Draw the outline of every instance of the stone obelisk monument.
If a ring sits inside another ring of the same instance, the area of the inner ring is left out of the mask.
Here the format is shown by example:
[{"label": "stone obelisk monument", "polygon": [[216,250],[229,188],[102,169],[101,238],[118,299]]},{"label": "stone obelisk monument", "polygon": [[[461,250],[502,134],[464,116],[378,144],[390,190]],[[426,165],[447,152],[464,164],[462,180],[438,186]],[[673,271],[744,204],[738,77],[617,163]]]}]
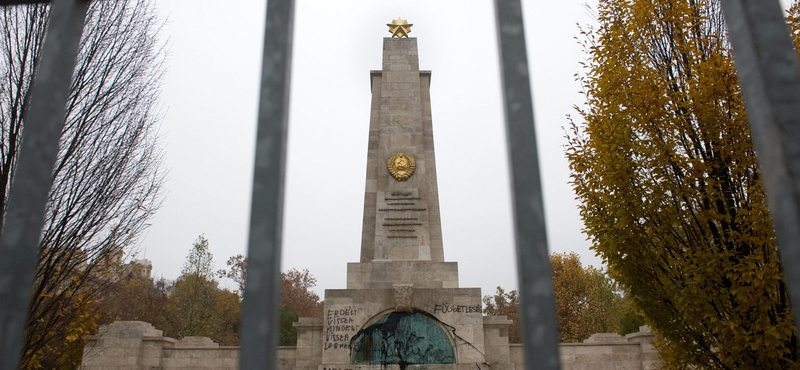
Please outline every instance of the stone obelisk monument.
[{"label": "stone obelisk monument", "polygon": [[[430,88],[431,72],[419,70],[417,39],[393,37],[384,39],[382,71],[371,71],[372,104],[371,109],[366,183],[360,263],[348,264],[348,289],[387,288],[399,283],[413,284],[417,288],[458,288],[457,264],[444,262],[431,114]],[[403,30],[403,25],[396,25],[396,30]]]},{"label": "stone obelisk monument", "polygon": [[298,329],[297,368],[332,370],[396,367],[403,369],[409,365],[423,365],[428,369],[468,369],[483,368],[490,362],[495,369],[510,361],[507,336],[502,335],[511,322],[503,318],[484,318],[481,311],[481,293],[479,288],[459,288],[457,263],[444,261],[432,126],[430,92],[431,72],[419,70],[417,39],[408,37],[411,25],[400,18],[388,24],[392,37],[384,38],[382,70],[370,72],[372,97],[360,262],[347,265],[347,289],[325,291],[323,322],[303,318],[294,326]]}]

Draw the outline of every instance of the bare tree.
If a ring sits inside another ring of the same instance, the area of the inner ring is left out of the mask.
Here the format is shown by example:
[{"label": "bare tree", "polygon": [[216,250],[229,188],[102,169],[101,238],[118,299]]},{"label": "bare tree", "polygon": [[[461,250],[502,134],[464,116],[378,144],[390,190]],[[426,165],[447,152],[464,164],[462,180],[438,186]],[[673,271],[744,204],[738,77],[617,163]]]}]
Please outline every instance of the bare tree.
[{"label": "bare tree", "polygon": [[[44,225],[25,341],[22,364],[24,368],[69,368],[75,366],[75,354],[82,346],[83,338],[97,323],[97,298],[113,278],[123,252],[130,249],[159,204],[159,191],[165,175],[161,169],[162,155],[157,135],[157,124],[160,118],[158,102],[165,50],[156,36],[161,26],[150,0],[108,0],[93,2],[87,16],[69,99]],[[49,6],[39,4],[1,8],[0,16],[0,143],[0,218],[5,214],[9,187],[13,177],[20,139],[24,133],[28,96],[39,56],[39,50],[45,36]]]},{"label": "bare tree", "polygon": [[229,270],[221,269],[217,271],[216,275],[220,278],[228,278],[234,281],[237,285],[237,293],[240,297],[243,295],[245,288],[245,279],[247,260],[241,253],[230,257],[226,263],[227,266],[229,266]]}]

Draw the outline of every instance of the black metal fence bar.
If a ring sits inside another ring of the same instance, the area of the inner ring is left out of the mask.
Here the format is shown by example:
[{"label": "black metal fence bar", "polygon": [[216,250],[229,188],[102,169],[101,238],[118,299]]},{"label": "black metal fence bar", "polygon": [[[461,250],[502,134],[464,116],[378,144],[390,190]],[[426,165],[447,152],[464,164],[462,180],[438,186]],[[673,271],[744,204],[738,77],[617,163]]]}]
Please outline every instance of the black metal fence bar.
[{"label": "black metal fence bar", "polygon": [[526,369],[556,370],[560,368],[559,355],[559,346],[551,268],[547,243],[534,123],[532,101],[522,15],[520,0],[495,0],[497,30],[500,50],[506,131],[512,181],[512,197],[520,297],[522,305],[521,310],[522,337]]},{"label": "black metal fence bar", "polygon": [[31,102],[26,114],[24,135],[18,160],[18,165],[11,188],[5,223],[0,241],[0,322],[0,370],[18,369],[31,292],[46,204],[52,181],[52,172],[58,150],[58,142],[65,120],[66,104],[88,3],[84,0],[59,0],[53,1],[47,34],[31,94]]},{"label": "black metal fence bar", "polygon": [[267,6],[261,79],[260,101],[252,195],[248,255],[247,283],[243,300],[240,369],[247,370],[275,369],[277,365],[277,349],[278,345],[281,242],[287,131],[289,106],[289,94],[294,0],[268,0]]},{"label": "black metal fence bar", "polygon": [[[792,306],[800,308],[800,220],[800,65],[784,19],[779,1],[722,0],[722,5],[728,28],[739,80],[744,94],[751,131],[763,177],[771,215],[775,229]],[[794,309],[795,322],[800,322],[800,309]]]}]

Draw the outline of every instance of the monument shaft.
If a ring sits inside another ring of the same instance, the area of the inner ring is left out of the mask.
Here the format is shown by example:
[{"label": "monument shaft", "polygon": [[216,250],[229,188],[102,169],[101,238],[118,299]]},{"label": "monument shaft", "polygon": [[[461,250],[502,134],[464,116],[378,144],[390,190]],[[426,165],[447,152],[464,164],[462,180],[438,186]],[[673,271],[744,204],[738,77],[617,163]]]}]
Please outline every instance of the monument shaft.
[{"label": "monument shaft", "polygon": [[[361,262],[391,260],[396,261],[421,260],[444,261],[439,210],[430,103],[430,71],[419,71],[417,40],[410,38],[384,38],[383,70],[371,72],[372,100],[361,256]],[[398,153],[404,154],[416,163],[413,174],[406,179],[399,179],[390,173],[387,162]]]},{"label": "monument shaft", "polygon": [[444,262],[430,102],[431,71],[419,71],[417,38],[384,38],[382,70],[371,72],[372,98],[360,263],[348,263],[348,289],[391,288],[393,284],[412,284],[418,288],[458,288],[457,262]]}]

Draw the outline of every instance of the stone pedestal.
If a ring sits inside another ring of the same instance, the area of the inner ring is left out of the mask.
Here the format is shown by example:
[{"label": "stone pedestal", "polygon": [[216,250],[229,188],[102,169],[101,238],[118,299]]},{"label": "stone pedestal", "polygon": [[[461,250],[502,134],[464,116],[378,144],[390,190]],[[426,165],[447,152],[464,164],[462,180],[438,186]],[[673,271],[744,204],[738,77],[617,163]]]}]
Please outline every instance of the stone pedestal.
[{"label": "stone pedestal", "polygon": [[375,261],[347,264],[347,289],[387,289],[398,283],[412,284],[416,288],[426,289],[447,288],[458,288],[458,267],[456,262],[410,261]]},{"label": "stone pedestal", "polygon": [[301,318],[293,324],[297,331],[296,359],[293,369],[298,370],[315,370],[322,362],[322,352],[324,336],[323,335],[323,318],[314,317],[316,318]]},{"label": "stone pedestal", "polygon": [[[438,327],[452,349],[455,363],[485,363],[484,328],[484,319],[481,312],[481,296],[479,288],[431,289],[413,289],[409,302],[399,302],[401,307],[410,303],[411,310],[397,311],[398,304],[397,289],[388,289],[364,289],[326,290],[323,331],[324,335],[322,363],[327,367],[345,367],[359,362],[356,358],[359,336],[367,334],[374,325],[387,327],[391,324],[382,325],[381,320],[388,320],[393,313],[401,312],[405,315],[418,315],[422,319],[428,320],[431,327]],[[397,349],[399,358],[419,350],[421,355],[433,344],[425,342],[425,348],[409,349],[403,355],[403,348]],[[400,337],[395,331],[397,328],[384,329],[383,337]],[[381,365],[390,365],[376,360],[368,364]],[[422,337],[423,333],[416,333],[414,337]],[[409,340],[394,339],[405,343]],[[423,329],[411,328],[410,331]]]}]

